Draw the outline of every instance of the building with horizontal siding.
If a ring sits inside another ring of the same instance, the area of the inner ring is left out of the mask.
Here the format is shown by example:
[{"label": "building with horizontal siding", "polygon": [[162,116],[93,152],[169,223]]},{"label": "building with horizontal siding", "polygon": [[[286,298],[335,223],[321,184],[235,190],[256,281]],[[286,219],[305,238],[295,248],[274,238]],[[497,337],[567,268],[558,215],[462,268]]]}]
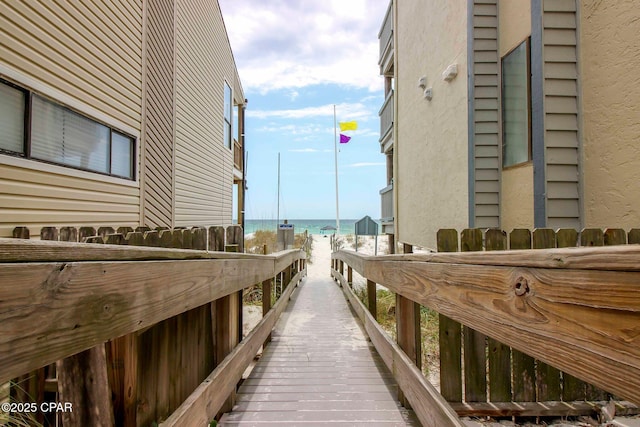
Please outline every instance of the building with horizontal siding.
[{"label": "building with horizontal siding", "polygon": [[244,96],[218,2],[191,0],[123,0],[83,2],[35,1],[2,2],[0,6],[0,149],[0,237],[11,236],[14,226],[28,226],[35,235],[42,226],[164,226],[231,225],[233,198],[243,201],[243,144]]},{"label": "building with horizontal siding", "polygon": [[634,1],[603,2],[591,0],[457,0],[444,2],[433,0],[392,1],[380,31],[380,72],[385,78],[386,101],[381,110],[381,151],[387,156],[388,186],[381,190],[383,231],[403,243],[435,248],[436,231],[441,228],[496,227],[509,231],[515,228],[606,227],[632,228],[640,225],[640,120],[640,79],[634,71],[640,64],[640,48],[636,40],[640,27],[640,11]]}]

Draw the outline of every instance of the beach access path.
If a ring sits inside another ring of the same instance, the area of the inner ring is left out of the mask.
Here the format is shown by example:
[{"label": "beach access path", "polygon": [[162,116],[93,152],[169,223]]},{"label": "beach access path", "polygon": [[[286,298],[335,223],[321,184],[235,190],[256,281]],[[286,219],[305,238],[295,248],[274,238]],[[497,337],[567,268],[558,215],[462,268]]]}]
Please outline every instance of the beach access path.
[{"label": "beach access path", "polygon": [[329,424],[335,426],[420,426],[413,412],[401,407],[397,400],[397,384],[363,331],[361,324],[352,313],[341,291],[330,275],[330,238],[314,234],[312,261],[308,266],[308,274],[295,293],[273,332],[272,339],[254,368],[239,389],[233,412],[223,415],[220,426],[241,426],[286,425],[323,426]]}]

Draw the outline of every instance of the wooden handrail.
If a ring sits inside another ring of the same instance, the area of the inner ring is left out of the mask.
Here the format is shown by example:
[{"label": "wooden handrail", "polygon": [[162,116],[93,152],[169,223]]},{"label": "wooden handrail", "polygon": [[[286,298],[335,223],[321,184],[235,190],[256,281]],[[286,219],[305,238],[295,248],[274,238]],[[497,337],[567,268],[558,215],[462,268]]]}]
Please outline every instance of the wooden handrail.
[{"label": "wooden handrail", "polygon": [[427,380],[422,373],[394,341],[393,342],[349,287],[348,281],[338,271],[332,271],[332,275],[340,282],[343,292],[363,324],[365,330],[387,367],[394,375],[398,384],[411,404],[416,415],[424,426],[451,427],[463,427],[464,425],[452,408],[431,384]]},{"label": "wooden handrail", "polygon": [[302,250],[290,250],[267,256],[152,248],[138,248],[121,246],[1,239],[0,244],[0,322],[3,326],[0,336],[0,383],[19,375],[92,347],[102,342],[134,332],[262,281],[273,277],[294,261],[307,257]]},{"label": "wooden handrail", "polygon": [[302,271],[294,276],[277,302],[247,336],[218,366],[166,421],[160,424],[163,427],[182,426],[198,426],[207,425],[218,412],[224,403],[226,397],[234,390],[243,373],[254,358],[258,350],[270,333],[279,317],[284,310],[297,284],[304,275]]},{"label": "wooden handrail", "polygon": [[350,251],[338,251],[331,258],[345,262],[364,277],[422,305],[429,307],[461,323],[632,402],[640,404],[640,245],[610,247],[461,253],[414,254],[371,257]]}]

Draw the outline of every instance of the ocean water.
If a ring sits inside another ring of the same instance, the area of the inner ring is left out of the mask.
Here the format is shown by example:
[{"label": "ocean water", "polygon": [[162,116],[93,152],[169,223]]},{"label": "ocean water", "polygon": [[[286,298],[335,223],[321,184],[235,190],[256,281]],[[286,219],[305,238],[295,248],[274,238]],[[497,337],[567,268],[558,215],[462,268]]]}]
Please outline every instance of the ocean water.
[{"label": "ocean water", "polygon": [[[311,234],[333,234],[335,230],[326,231],[322,231],[321,228],[328,226],[336,227],[336,223],[335,219],[328,219],[324,220],[314,219],[291,219],[287,222],[294,225],[295,233],[302,233],[306,230]],[[251,234],[258,230],[271,230],[276,231],[277,227],[277,220],[251,220],[247,219],[245,222],[245,234]],[[355,234],[355,223],[358,219],[340,219],[340,235]]]}]

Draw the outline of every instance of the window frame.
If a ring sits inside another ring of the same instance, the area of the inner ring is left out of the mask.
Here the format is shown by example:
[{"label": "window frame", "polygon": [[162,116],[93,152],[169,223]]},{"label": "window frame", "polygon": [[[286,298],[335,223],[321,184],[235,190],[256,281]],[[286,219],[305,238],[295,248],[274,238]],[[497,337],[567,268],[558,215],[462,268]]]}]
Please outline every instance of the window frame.
[{"label": "window frame", "polygon": [[[99,175],[112,177],[129,181],[137,181],[137,138],[122,130],[95,119],[52,99],[44,94],[33,91],[16,84],[10,81],[0,78],[0,83],[23,92],[24,96],[24,109],[22,153],[6,149],[0,148],[0,154],[63,167]],[[42,100],[66,111],[98,124],[106,127],[109,131],[108,146],[108,168],[109,172],[105,172],[76,166],[60,162],[40,158],[32,156],[33,96],[37,96]],[[112,172],[113,168],[113,134],[116,133],[130,139],[130,163],[131,177],[119,175]]]},{"label": "window frame", "polygon": [[[501,118],[502,123],[501,128],[502,135],[501,140],[501,154],[502,158],[501,165],[503,170],[519,167],[528,164],[532,162],[532,100],[531,77],[531,37],[529,36],[519,43],[501,57],[500,62],[500,90],[501,88],[500,96]],[[525,46],[526,72],[527,80],[527,160],[520,162],[507,165],[504,164],[505,158],[504,154],[505,146],[505,110],[504,106],[505,102],[504,97],[505,88],[504,75],[504,60],[524,44]]]},{"label": "window frame", "polygon": [[[224,128],[223,131],[223,137],[224,139],[225,132],[228,128],[228,140],[224,141],[223,142],[226,147],[232,151],[234,147],[233,126],[233,90],[230,84],[225,80],[223,90],[223,124]],[[225,108],[226,100],[226,91],[227,87],[229,91],[229,105],[228,112]],[[227,112],[229,114],[229,118],[227,121]]]}]

